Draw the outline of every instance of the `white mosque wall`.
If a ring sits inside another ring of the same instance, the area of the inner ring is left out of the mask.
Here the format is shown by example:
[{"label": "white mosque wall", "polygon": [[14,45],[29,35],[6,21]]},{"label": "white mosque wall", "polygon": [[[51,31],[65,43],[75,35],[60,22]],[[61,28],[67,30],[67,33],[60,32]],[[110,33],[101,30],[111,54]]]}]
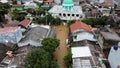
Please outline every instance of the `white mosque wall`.
[{"label": "white mosque wall", "polygon": [[64,10],[63,11],[62,6],[59,6],[57,5],[53,7],[48,11],[51,15],[52,13],[52,16],[56,18],[57,17],[61,18],[63,20],[68,20],[79,19],[83,19],[85,16],[83,12],[82,13],[82,8],[79,6],[74,6],[73,10]]}]

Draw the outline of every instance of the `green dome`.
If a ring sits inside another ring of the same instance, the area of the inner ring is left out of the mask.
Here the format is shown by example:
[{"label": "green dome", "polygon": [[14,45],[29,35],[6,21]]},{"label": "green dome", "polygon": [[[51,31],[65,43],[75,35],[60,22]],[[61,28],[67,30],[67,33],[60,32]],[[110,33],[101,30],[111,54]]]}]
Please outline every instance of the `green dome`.
[{"label": "green dome", "polygon": [[71,0],[64,0],[63,3],[64,4],[73,4],[73,1]]},{"label": "green dome", "polygon": [[72,0],[64,0],[62,6],[63,10],[72,10],[73,9],[73,5],[74,5]]}]

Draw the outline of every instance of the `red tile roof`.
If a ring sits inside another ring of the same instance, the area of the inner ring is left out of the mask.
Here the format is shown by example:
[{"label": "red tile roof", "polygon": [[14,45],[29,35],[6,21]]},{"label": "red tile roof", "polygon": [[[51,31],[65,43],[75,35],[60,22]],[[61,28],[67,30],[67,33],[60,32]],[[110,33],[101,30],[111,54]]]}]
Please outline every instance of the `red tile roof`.
[{"label": "red tile roof", "polygon": [[18,4],[14,4],[11,6],[22,6],[24,5]]},{"label": "red tile roof", "polygon": [[90,32],[92,32],[92,28],[88,25],[84,23],[79,20],[76,20],[76,22],[70,26],[71,33],[72,32],[76,31],[74,30],[82,29],[86,30]]},{"label": "red tile roof", "polygon": [[17,27],[19,25],[17,24],[3,24],[3,26],[8,27]]},{"label": "red tile roof", "polygon": [[18,24],[26,28],[30,25],[31,21],[30,23],[30,20],[26,19],[22,21]]},{"label": "red tile roof", "polygon": [[3,34],[15,32],[18,28],[19,27],[7,27],[5,28],[0,28],[0,34]]},{"label": "red tile roof", "polygon": [[44,2],[53,2],[53,0],[44,0]]}]

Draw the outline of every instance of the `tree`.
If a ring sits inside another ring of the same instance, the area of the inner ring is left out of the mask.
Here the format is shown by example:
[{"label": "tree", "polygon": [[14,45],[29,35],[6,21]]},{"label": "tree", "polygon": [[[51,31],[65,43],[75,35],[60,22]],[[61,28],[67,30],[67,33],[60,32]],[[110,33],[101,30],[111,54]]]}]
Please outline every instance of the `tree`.
[{"label": "tree", "polygon": [[17,0],[13,0],[12,3],[13,4],[17,4]]},{"label": "tree", "polygon": [[7,9],[4,8],[0,8],[0,21],[5,21],[5,19],[4,15],[8,13]]},{"label": "tree", "polygon": [[43,48],[43,49],[47,51],[52,55],[53,55],[53,53],[58,45],[60,44],[59,40],[54,38],[44,38],[42,42]]},{"label": "tree", "polygon": [[33,50],[27,54],[25,61],[25,68],[49,68],[50,66],[51,57],[50,59],[49,56],[50,58],[50,54],[43,49],[42,48],[40,49]]},{"label": "tree", "polygon": [[81,21],[89,25],[94,26],[98,24],[98,19],[96,18],[86,18]]},{"label": "tree", "polygon": [[25,68],[59,68],[59,66],[56,62],[56,61],[53,60],[53,55],[52,54],[54,53],[55,49],[59,44],[59,40],[54,38],[44,38],[42,42],[43,46],[42,47],[35,50],[33,50],[27,54],[25,61]]},{"label": "tree", "polygon": [[2,4],[3,8],[8,9],[10,8],[10,4],[8,3],[4,3]]},{"label": "tree", "polygon": [[21,21],[25,19],[26,14],[19,14],[20,11],[18,10],[14,10],[12,13],[12,20],[14,20]]},{"label": "tree", "polygon": [[67,67],[71,67],[72,61],[72,57],[71,48],[70,50],[69,48],[68,53],[64,58],[64,61],[67,66]]},{"label": "tree", "polygon": [[74,23],[75,23],[76,20],[69,20],[68,22],[68,26],[69,26]]},{"label": "tree", "polygon": [[58,17],[56,18],[55,19],[55,25],[61,25],[59,24],[63,21]]}]

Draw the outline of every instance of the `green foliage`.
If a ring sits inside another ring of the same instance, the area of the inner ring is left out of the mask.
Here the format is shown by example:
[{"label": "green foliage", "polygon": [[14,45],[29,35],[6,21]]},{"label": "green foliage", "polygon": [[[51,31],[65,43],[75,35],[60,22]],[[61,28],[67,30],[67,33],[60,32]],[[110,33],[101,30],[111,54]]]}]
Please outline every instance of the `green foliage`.
[{"label": "green foliage", "polygon": [[110,15],[114,10],[114,8],[111,8],[110,11]]},{"label": "green foliage", "polygon": [[54,19],[56,20],[54,21],[55,23],[55,25],[61,25],[59,24],[63,21],[58,17]]},{"label": "green foliage", "polygon": [[50,68],[59,68],[59,66],[57,62],[53,61],[51,61]]},{"label": "green foliage", "polygon": [[94,27],[94,26],[99,27],[101,27],[105,25],[112,25],[113,21],[111,21],[111,19],[107,16],[103,16],[99,18],[86,18],[81,21],[83,22]]},{"label": "green foliage", "polygon": [[68,53],[64,58],[64,61],[68,68],[69,67],[70,68],[72,63],[72,57],[71,48],[70,50],[69,48]]},{"label": "green foliage", "polygon": [[2,4],[3,8],[8,9],[10,8],[10,4],[8,3],[4,3]]},{"label": "green foliage", "polygon": [[44,46],[35,50],[30,51],[27,55],[25,61],[25,68],[59,68],[59,66],[56,61],[53,60],[53,55],[52,55],[56,48],[59,44],[59,40],[54,38],[47,38],[43,39],[42,43],[43,45]]},{"label": "green foliage", "polygon": [[60,43],[58,39],[52,38],[44,38],[41,44],[43,45],[43,49],[47,51],[52,55],[56,48]]},{"label": "green foliage", "polygon": [[69,20],[67,24],[69,26],[74,23],[75,23],[75,20]]},{"label": "green foliage", "polygon": [[28,53],[25,61],[26,61],[25,68],[49,68],[49,66],[51,59],[49,58],[50,56],[50,54],[43,49],[37,49],[35,50],[34,50]]},{"label": "green foliage", "polygon": [[81,21],[89,25],[93,26],[97,24],[98,23],[98,19],[96,18],[86,18]]},{"label": "green foliage", "polygon": [[12,20],[16,20],[21,21],[25,19],[26,14],[19,14],[19,11],[18,10],[14,10],[12,13]]},{"label": "green foliage", "polygon": [[17,4],[17,0],[13,0],[12,3],[13,4]]},{"label": "green foliage", "polygon": [[5,19],[4,15],[8,13],[7,9],[5,4],[1,4],[0,7],[0,21],[3,21],[1,22],[5,21]]},{"label": "green foliage", "polygon": [[[46,24],[57,25],[61,25],[59,24],[63,21],[61,19],[57,17],[58,18],[54,18],[51,14],[47,13],[46,12],[45,17],[41,17],[33,19],[34,23],[42,24]],[[43,11],[42,15],[44,13]]]}]

